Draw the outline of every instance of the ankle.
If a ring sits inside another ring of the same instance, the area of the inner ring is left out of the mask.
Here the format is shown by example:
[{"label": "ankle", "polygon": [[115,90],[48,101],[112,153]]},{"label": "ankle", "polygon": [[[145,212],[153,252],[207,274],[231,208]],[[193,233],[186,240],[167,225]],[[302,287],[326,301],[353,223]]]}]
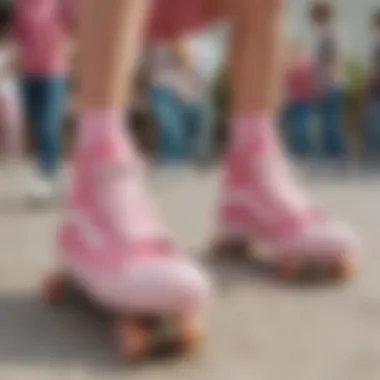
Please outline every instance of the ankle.
[{"label": "ankle", "polygon": [[248,152],[253,155],[261,155],[271,150],[276,144],[277,139],[275,117],[269,113],[261,113],[255,114],[238,115],[232,118],[230,122],[231,130],[230,135],[229,152],[233,157],[241,156],[245,159]]},{"label": "ankle", "polygon": [[122,155],[126,154],[131,157],[135,157],[138,155],[135,143],[133,137],[126,124],[124,112],[112,109],[89,109],[82,112],[78,119],[78,124],[76,150],[77,155],[82,155],[86,152],[95,152],[99,150],[103,151],[106,146],[111,147],[111,150],[119,151]]},{"label": "ankle", "polygon": [[90,109],[85,111],[78,117],[77,148],[79,150],[92,147],[97,145],[104,140],[112,140],[119,137],[123,132],[124,122],[122,113],[116,110],[108,109]]}]

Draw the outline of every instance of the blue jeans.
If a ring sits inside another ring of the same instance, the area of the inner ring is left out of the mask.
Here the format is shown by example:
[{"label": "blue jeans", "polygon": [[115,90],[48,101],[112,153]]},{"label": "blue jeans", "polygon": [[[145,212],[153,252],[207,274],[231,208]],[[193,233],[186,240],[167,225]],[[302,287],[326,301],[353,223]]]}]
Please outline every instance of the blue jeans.
[{"label": "blue jeans", "polygon": [[50,176],[54,175],[58,168],[61,160],[61,138],[63,115],[67,90],[67,80],[63,77],[43,77],[25,76],[21,81],[21,88],[26,117],[32,129],[32,135],[36,145],[39,165],[43,175]]},{"label": "blue jeans", "polygon": [[346,145],[343,122],[344,118],[344,92],[340,89],[332,89],[324,96],[319,101],[319,111],[321,130],[322,154],[329,158],[342,158],[346,153]]},{"label": "blue jeans", "polygon": [[370,99],[366,106],[366,123],[365,136],[366,152],[369,157],[380,157],[380,99]]},{"label": "blue jeans", "polygon": [[150,88],[150,95],[151,107],[159,129],[158,150],[159,158],[163,161],[181,161],[191,156],[200,161],[206,161],[210,159],[212,155],[213,133],[213,121],[214,117],[212,104],[206,101],[186,104],[182,102],[174,92],[168,89],[159,86]]},{"label": "blue jeans", "polygon": [[312,139],[312,120],[314,113],[314,104],[310,101],[298,101],[289,105],[287,112],[287,117],[288,134],[291,152],[298,157],[303,157],[311,155],[314,151]]}]

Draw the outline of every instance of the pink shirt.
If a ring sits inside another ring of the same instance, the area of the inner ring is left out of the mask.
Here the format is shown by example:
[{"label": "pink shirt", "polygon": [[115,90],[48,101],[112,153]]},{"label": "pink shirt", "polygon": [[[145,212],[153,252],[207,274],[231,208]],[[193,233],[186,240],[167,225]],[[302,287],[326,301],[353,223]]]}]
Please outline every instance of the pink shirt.
[{"label": "pink shirt", "polygon": [[311,61],[307,60],[302,60],[292,64],[287,73],[287,81],[286,81],[288,96],[290,101],[307,101],[312,100],[315,96],[316,91],[315,87],[314,72],[314,67]]},{"label": "pink shirt", "polygon": [[21,68],[25,74],[37,76],[56,75],[65,75],[67,71],[67,61],[66,56],[69,39],[69,23],[68,10],[65,4],[67,0],[18,0],[16,3],[14,21],[14,33],[17,41]]}]

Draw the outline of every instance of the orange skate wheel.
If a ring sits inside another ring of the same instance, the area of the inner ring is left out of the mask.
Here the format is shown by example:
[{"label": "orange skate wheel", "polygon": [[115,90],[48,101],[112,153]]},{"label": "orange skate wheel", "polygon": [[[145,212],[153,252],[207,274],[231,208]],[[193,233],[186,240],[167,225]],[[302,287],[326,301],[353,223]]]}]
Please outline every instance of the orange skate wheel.
[{"label": "orange skate wheel", "polygon": [[181,353],[187,353],[194,352],[204,338],[204,334],[203,325],[198,317],[193,317],[189,318],[185,318],[180,321],[178,333],[179,340],[178,341],[178,351]]},{"label": "orange skate wheel", "polygon": [[116,347],[120,356],[123,360],[130,361],[135,361],[141,359],[148,354],[150,348],[149,333],[146,328],[137,322],[130,321],[127,320],[116,323],[114,334],[115,332]]},{"label": "orange skate wheel", "polygon": [[63,299],[64,293],[64,286],[62,278],[58,275],[56,274],[52,274],[47,277],[45,281],[43,291],[44,299],[51,304],[53,304],[58,302]]},{"label": "orange skate wheel", "polygon": [[343,257],[342,257],[333,264],[333,275],[336,279],[340,279],[343,280],[351,278],[355,274],[357,267],[355,260],[353,258]]}]

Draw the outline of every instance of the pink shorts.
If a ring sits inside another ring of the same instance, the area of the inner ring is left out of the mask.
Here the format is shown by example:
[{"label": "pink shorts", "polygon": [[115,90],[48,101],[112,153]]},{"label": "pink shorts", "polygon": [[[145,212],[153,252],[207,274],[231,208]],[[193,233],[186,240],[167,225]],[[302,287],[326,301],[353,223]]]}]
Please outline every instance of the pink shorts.
[{"label": "pink shorts", "polygon": [[171,38],[183,34],[201,29],[201,28],[212,21],[207,14],[206,9],[207,0],[154,0],[153,8],[149,25],[148,40],[154,41]]}]

